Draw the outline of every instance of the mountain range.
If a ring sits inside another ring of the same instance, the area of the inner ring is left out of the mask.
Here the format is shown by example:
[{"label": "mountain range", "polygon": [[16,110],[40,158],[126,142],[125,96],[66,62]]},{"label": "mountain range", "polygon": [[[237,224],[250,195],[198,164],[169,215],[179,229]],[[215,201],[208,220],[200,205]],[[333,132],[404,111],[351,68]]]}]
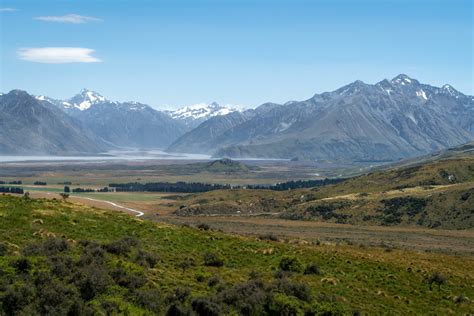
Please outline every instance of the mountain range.
[{"label": "mountain range", "polygon": [[119,148],[166,148],[170,152],[202,153],[216,156],[324,160],[377,161],[390,161],[425,154],[474,140],[474,97],[462,94],[449,85],[437,87],[421,83],[405,75],[399,75],[391,80],[383,80],[375,84],[368,84],[357,81],[331,92],[316,94],[308,100],[287,102],[283,104],[266,103],[256,108],[242,111],[215,103],[193,105],[173,111],[159,111],[148,105],[136,102],[119,102],[111,101],[96,92],[84,89],[78,94],[67,100],[59,100],[43,96],[34,97],[23,91],[15,90],[0,96],[0,154],[63,154],[96,153]]},{"label": "mountain range", "polygon": [[474,138],[474,98],[461,93],[449,85],[436,87],[421,83],[405,75],[399,75],[391,80],[383,80],[373,85],[357,81],[331,92],[317,94],[305,101],[294,101],[283,104],[266,103],[254,110],[248,110],[241,113],[233,113],[208,120],[176,140],[167,150],[181,153],[190,148],[199,153],[210,154],[220,157],[297,158],[317,160],[390,161],[424,154],[466,142]]}]

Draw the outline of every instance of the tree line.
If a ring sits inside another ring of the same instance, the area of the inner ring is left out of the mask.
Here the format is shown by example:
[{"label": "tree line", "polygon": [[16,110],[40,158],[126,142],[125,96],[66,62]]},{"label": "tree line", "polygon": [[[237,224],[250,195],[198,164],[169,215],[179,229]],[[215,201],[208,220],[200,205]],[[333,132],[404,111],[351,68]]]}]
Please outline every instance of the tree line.
[{"label": "tree line", "polygon": [[341,178],[326,178],[319,180],[301,180],[284,182],[271,185],[248,185],[247,188],[250,189],[266,189],[278,191],[290,190],[294,189],[307,188],[323,186],[340,183],[347,179]]},{"label": "tree line", "polygon": [[9,181],[11,182],[5,181],[0,181],[0,184],[10,184],[15,185],[22,184],[22,181],[20,180],[16,180],[18,181]]},{"label": "tree line", "polygon": [[109,187],[115,188],[116,192],[175,192],[190,193],[205,192],[214,190],[225,189],[229,189],[232,187],[229,185],[201,183],[194,183],[178,182],[174,183],[162,182],[157,182],[155,183],[122,183],[124,184],[113,183],[109,184]]},{"label": "tree line", "polygon": [[194,183],[180,182],[173,183],[165,182],[147,183],[143,184],[138,182],[132,183],[112,183],[108,186],[114,188],[118,192],[169,192],[192,193],[206,192],[208,191],[226,189],[256,189],[254,190],[262,189],[279,191],[303,188],[307,188],[327,185],[339,183],[346,179],[327,179],[315,180],[303,180],[291,181],[269,185],[258,185],[234,186],[227,184],[215,184],[192,182]]}]

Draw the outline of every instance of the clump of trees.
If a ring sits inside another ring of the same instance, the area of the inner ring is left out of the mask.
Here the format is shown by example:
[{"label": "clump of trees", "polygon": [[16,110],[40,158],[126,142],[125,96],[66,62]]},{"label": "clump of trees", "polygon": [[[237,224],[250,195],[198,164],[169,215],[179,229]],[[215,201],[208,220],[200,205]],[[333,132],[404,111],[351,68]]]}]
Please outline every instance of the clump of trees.
[{"label": "clump of trees", "polygon": [[47,184],[47,182],[40,181],[36,181],[32,184],[42,186],[46,186]]},{"label": "clump of trees", "polygon": [[23,194],[24,192],[23,188],[17,187],[7,187],[1,186],[0,189],[0,193],[6,193],[19,194]]},{"label": "clump of trees", "polygon": [[183,182],[179,182],[173,183],[165,182],[147,183],[143,184],[138,182],[132,183],[113,183],[109,184],[109,187],[115,188],[117,192],[169,192],[192,193],[205,192],[214,190],[231,189],[260,189],[281,191],[302,188],[307,188],[327,185],[339,183],[347,179],[330,179],[326,178],[321,180],[305,180],[291,181],[269,185],[258,185],[236,186],[232,186],[228,184],[191,183]]},{"label": "clump of trees", "polygon": [[330,179],[328,178],[318,180],[303,180],[291,181],[279,183],[272,185],[250,185],[246,188],[253,189],[267,189],[279,191],[291,190],[295,189],[306,188],[316,187],[330,185],[340,183],[347,179],[341,178],[334,178]]},{"label": "clump of trees", "polygon": [[0,181],[0,184],[8,184],[17,185],[21,185],[22,183],[22,181],[21,180],[18,180],[14,181],[9,181],[11,182],[5,181]]},{"label": "clump of trees", "polygon": [[96,190],[87,188],[73,188],[72,191],[74,193],[89,193],[96,192]]}]

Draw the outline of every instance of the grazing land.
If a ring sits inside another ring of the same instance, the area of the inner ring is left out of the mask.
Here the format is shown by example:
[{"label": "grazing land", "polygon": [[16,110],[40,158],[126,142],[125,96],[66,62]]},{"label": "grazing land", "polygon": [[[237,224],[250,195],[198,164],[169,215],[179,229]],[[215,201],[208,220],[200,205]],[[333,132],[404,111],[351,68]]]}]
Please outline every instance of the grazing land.
[{"label": "grazing land", "polygon": [[5,314],[30,314],[34,312],[63,314],[79,312],[110,314],[161,314],[179,311],[186,313],[192,312],[209,315],[242,313],[259,314],[391,314],[467,314],[473,312],[474,282],[473,260],[471,256],[457,256],[378,247],[369,248],[344,244],[278,242],[272,235],[263,235],[258,238],[246,237],[219,232],[202,225],[198,228],[157,223],[118,213],[60,200],[33,199],[0,195],[0,271],[2,275],[0,287],[1,308]]}]

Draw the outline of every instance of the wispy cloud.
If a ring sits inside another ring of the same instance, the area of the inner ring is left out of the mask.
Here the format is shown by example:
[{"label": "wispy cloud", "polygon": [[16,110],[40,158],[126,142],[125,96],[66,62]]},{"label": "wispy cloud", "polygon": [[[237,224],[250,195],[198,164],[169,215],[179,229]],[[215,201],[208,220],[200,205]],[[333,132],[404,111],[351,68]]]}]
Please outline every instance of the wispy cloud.
[{"label": "wispy cloud", "polygon": [[58,16],[43,16],[35,17],[36,20],[46,21],[47,22],[63,23],[76,24],[82,24],[90,22],[96,22],[101,21],[101,19],[93,17],[79,15],[77,14],[66,14],[68,15]]},{"label": "wispy cloud", "polygon": [[13,12],[18,11],[17,9],[13,8],[3,7],[5,8],[0,8],[0,12]]},{"label": "wispy cloud", "polygon": [[20,59],[33,62],[42,63],[60,64],[63,63],[86,63],[101,62],[101,60],[91,55],[94,51],[93,49],[77,47],[44,47],[40,48],[23,48],[19,49],[18,54]]}]

